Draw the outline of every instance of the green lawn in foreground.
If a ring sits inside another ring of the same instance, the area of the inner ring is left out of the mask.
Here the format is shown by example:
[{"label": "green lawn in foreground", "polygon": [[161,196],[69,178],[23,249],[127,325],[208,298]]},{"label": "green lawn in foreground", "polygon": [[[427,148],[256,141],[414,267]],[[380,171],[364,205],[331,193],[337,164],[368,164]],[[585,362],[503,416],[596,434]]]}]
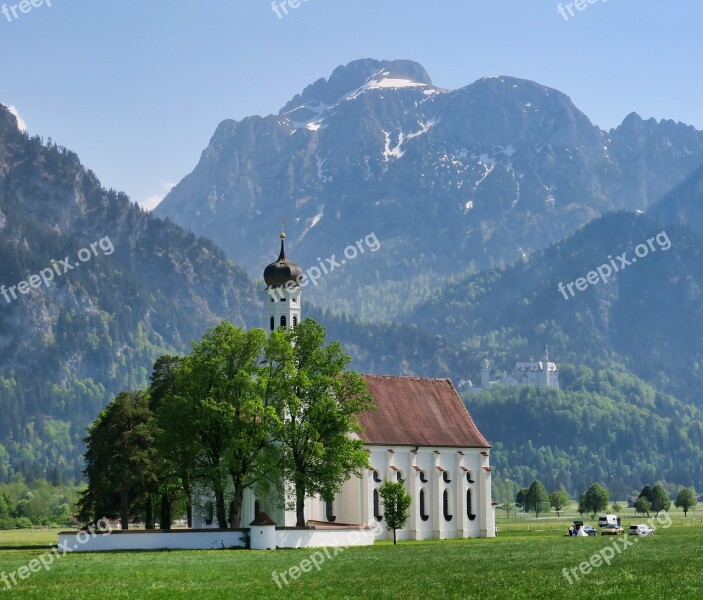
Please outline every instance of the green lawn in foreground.
[{"label": "green lawn in foreground", "polygon": [[[236,551],[203,551],[73,554],[59,559],[48,572],[38,572],[9,592],[0,581],[0,598],[74,599],[156,599],[191,598],[199,600],[291,598],[302,599],[441,599],[445,598],[528,599],[657,598],[678,599],[703,597],[703,527],[679,526],[658,530],[654,537],[640,538],[635,545],[569,587],[561,572],[591,558],[592,553],[613,542],[609,537],[569,538],[560,530],[536,529],[534,522],[528,532],[523,524],[505,526],[497,539],[403,542],[396,547],[384,542],[368,548],[351,548],[326,561],[319,572],[313,570],[280,589],[272,581],[272,571],[284,572],[310,556],[314,550],[279,550],[271,552]],[[0,573],[14,570],[40,555],[44,549],[28,550],[0,550]],[[0,546],[17,546],[17,532],[0,532]],[[34,534],[39,545],[57,532]]]},{"label": "green lawn in foreground", "polygon": [[[0,530],[0,552],[3,548],[12,547],[25,547],[38,546],[42,547],[56,544],[58,533],[62,529],[17,529],[8,531]],[[0,562],[2,559],[2,554],[0,554]]]}]

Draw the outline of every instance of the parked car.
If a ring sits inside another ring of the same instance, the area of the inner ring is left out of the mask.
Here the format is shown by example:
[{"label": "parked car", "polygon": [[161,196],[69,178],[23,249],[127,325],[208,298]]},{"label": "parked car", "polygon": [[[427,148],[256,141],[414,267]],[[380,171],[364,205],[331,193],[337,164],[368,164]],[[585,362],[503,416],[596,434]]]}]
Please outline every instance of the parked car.
[{"label": "parked car", "polygon": [[605,526],[601,531],[601,535],[619,535],[624,533],[624,529],[620,526],[611,524]]},{"label": "parked car", "polygon": [[597,531],[593,526],[589,525],[584,525],[583,528],[587,535],[592,536],[597,536],[598,532]]},{"label": "parked car", "polygon": [[641,536],[646,535],[654,535],[654,530],[646,524],[637,524],[635,525],[630,525],[628,533],[631,535]]}]

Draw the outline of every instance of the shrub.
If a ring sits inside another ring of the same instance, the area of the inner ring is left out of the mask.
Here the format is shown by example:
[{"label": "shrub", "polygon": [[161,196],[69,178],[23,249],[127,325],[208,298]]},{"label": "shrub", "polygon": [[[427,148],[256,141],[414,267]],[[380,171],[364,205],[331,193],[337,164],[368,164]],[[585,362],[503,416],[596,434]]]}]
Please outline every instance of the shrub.
[{"label": "shrub", "polygon": [[21,517],[16,520],[16,527],[22,529],[28,529],[33,527],[33,523],[32,522],[29,518],[25,517]]}]

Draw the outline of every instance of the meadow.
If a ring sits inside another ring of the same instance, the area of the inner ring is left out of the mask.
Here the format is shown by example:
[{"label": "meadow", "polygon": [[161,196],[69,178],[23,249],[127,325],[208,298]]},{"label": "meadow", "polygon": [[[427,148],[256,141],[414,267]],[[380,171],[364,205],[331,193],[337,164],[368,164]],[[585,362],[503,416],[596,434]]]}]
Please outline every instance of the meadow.
[{"label": "meadow", "polygon": [[[655,598],[682,599],[703,597],[703,525],[673,514],[673,526],[658,530],[653,537],[640,538],[612,559],[569,586],[562,569],[576,567],[613,542],[613,537],[566,538],[565,534],[569,519],[498,519],[499,535],[494,539],[403,542],[396,547],[384,541],[371,547],[345,549],[324,562],[319,572],[313,569],[279,588],[273,581],[273,572],[285,572],[309,558],[314,550],[278,550],[270,553],[241,550],[69,554],[55,561],[48,572],[42,569],[9,591],[0,579],[0,598],[15,599],[181,599],[353,599],[532,599]],[[56,542],[56,530],[0,531],[0,575],[14,571],[47,551],[48,545]],[[623,525],[642,520],[623,516]]]}]

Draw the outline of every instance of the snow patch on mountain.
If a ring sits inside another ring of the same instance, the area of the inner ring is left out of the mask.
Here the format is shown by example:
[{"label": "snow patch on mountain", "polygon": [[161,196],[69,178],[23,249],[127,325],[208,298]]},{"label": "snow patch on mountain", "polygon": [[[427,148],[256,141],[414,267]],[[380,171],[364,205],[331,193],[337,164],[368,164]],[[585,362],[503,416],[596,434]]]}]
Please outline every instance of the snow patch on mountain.
[{"label": "snow patch on mountain", "polygon": [[395,147],[391,148],[391,137],[389,133],[385,131],[383,131],[385,138],[385,145],[383,154],[385,162],[387,162],[392,158],[398,159],[403,157],[404,153],[401,149],[404,140],[404,136],[403,132],[400,132],[398,138],[398,143]]},{"label": "snow patch on mountain", "polygon": [[333,182],[333,177],[325,175],[325,165],[327,162],[327,158],[321,159],[316,153],[315,157],[317,165],[317,175],[319,180],[323,183],[329,183]]}]

